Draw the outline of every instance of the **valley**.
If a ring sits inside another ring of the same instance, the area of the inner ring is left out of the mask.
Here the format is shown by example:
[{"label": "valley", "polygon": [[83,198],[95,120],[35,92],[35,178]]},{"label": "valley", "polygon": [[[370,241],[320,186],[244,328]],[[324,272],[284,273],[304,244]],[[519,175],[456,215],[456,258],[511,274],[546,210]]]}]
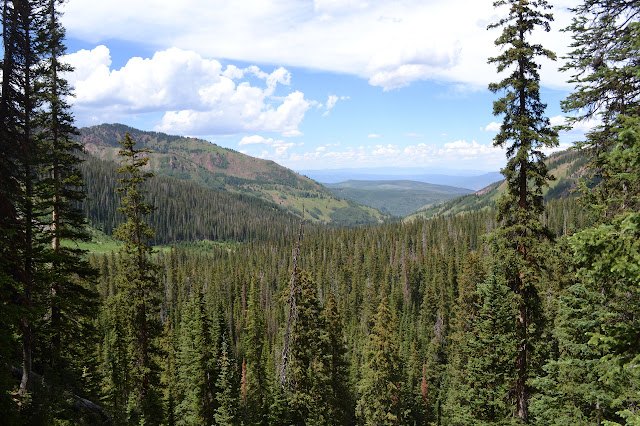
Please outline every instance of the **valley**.
[{"label": "valley", "polygon": [[149,169],[159,176],[163,177],[192,182],[204,188],[253,197],[272,203],[289,212],[301,216],[304,207],[307,220],[343,225],[371,223],[379,223],[386,219],[389,215],[369,207],[357,205],[335,195],[318,183],[270,161],[251,157],[235,151],[220,147],[207,141],[153,132],[145,132],[119,124],[105,124],[81,129],[78,141],[84,145],[86,153],[102,160],[112,161],[116,159],[119,148],[118,143],[127,131],[140,146],[151,150]]},{"label": "valley", "polygon": [[500,0],[491,5],[469,0],[457,2],[226,2],[222,8],[205,2],[164,2],[161,8],[136,0],[124,4],[50,0],[6,0],[0,3],[3,43],[0,78],[0,425],[280,426],[640,425],[640,2],[585,0],[569,7],[544,1]]}]

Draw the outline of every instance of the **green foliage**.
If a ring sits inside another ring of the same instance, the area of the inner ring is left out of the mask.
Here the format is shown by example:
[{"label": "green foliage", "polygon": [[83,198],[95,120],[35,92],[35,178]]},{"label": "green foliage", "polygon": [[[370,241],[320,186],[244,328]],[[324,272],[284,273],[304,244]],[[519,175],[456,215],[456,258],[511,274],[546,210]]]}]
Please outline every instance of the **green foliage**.
[{"label": "green foliage", "polygon": [[[115,160],[118,142],[127,132],[143,146],[153,151],[150,158],[149,168],[160,177],[177,179],[191,182],[202,188],[242,195],[244,199],[260,199],[273,209],[284,210],[300,216],[304,205],[308,209],[315,207],[321,210],[322,214],[315,213],[317,222],[331,222],[329,214],[348,206],[347,201],[339,199],[323,186],[303,176],[297,174],[269,160],[262,160],[250,157],[235,151],[223,148],[204,140],[166,135],[161,133],[140,131],[120,124],[105,124],[81,129],[80,141],[89,147],[96,157],[106,160]],[[340,216],[340,224],[359,225],[365,217],[367,223],[374,223],[388,216],[374,209],[354,205],[360,216],[356,221],[349,222],[347,216]],[[168,224],[164,223],[157,230],[161,230]],[[179,240],[181,236],[175,236],[173,240]],[[181,198],[185,194],[178,194]]]},{"label": "green foliage", "polygon": [[[496,64],[498,73],[509,70],[510,74],[500,82],[488,85],[492,92],[504,92],[504,96],[493,103],[493,115],[505,115],[500,130],[494,140],[494,146],[506,148],[507,164],[503,170],[507,188],[498,203],[498,216],[501,226],[495,233],[491,244],[495,267],[489,280],[510,289],[514,297],[502,301],[515,308],[511,313],[511,321],[515,322],[514,334],[510,336],[505,328],[503,339],[507,336],[517,344],[515,354],[505,350],[486,354],[487,360],[478,360],[495,366],[494,356],[511,356],[515,366],[513,383],[505,382],[495,369],[498,395],[477,395],[490,407],[497,403],[496,411],[488,414],[489,421],[506,417],[503,385],[512,386],[517,414],[521,421],[527,422],[530,393],[529,378],[535,375],[540,362],[535,354],[544,322],[538,294],[542,260],[540,239],[549,234],[539,218],[544,211],[543,188],[553,177],[549,175],[542,148],[550,148],[558,145],[557,130],[550,127],[549,119],[543,115],[546,107],[540,100],[537,57],[555,60],[555,54],[539,44],[533,44],[528,40],[535,28],[549,32],[552,14],[544,12],[552,7],[544,0],[525,2],[513,0],[499,0],[494,3],[494,7],[509,6],[509,15],[488,28],[502,27],[502,34],[494,43],[503,49],[501,54],[488,62]],[[500,295],[500,287],[496,287],[496,296]]]},{"label": "green foliage", "polygon": [[394,323],[387,298],[383,297],[378,307],[369,337],[364,349],[364,357],[362,367],[362,376],[358,388],[359,398],[356,413],[363,423],[367,425],[391,425],[401,423],[402,419],[400,394],[401,382],[400,361],[393,328]]},{"label": "green foliage", "polygon": [[465,383],[466,392],[461,395],[464,399],[462,403],[470,413],[473,424],[509,424],[513,411],[512,387],[517,375],[515,360],[517,355],[518,343],[514,318],[516,313],[513,293],[504,280],[492,274],[477,288],[480,304],[477,314],[470,323],[472,332],[468,338],[469,358],[467,359]]},{"label": "green foliage", "polygon": [[262,292],[253,278],[251,281],[246,324],[244,337],[245,357],[243,364],[241,387],[241,399],[247,423],[258,424],[265,422],[268,410],[266,397],[267,385],[265,368],[265,337],[266,331],[263,310]]},{"label": "green foliage", "polygon": [[[160,332],[160,325],[157,316],[158,282],[156,276],[156,269],[150,258],[153,249],[146,241],[154,235],[153,229],[144,221],[144,217],[153,211],[154,207],[145,201],[144,192],[139,187],[154,174],[142,171],[149,159],[142,155],[149,151],[145,149],[135,149],[135,143],[128,134],[125,134],[120,152],[123,165],[118,171],[125,175],[119,180],[122,186],[116,191],[123,193],[120,210],[128,220],[115,230],[114,236],[125,243],[119,252],[118,263],[118,273],[115,279],[115,292],[108,300],[115,311],[116,323],[111,327],[123,327],[115,332],[123,334],[122,339],[126,345],[119,357],[122,365],[116,365],[116,369],[125,370],[124,380],[118,378],[114,391],[122,393],[125,400],[127,422],[144,422],[148,424],[160,424],[163,419],[159,388],[159,368],[154,357],[157,352],[158,337]],[[124,371],[113,371],[111,375],[120,375]]]},{"label": "green foliage", "polygon": [[[500,23],[502,54],[491,61],[512,74],[491,88],[503,94],[494,109],[505,118],[496,143],[507,148],[509,158],[501,202],[497,192],[471,196],[438,211],[465,214],[355,228],[308,225],[293,267],[295,217],[256,196],[287,202],[290,210],[306,208],[321,222],[331,214],[342,224],[375,222],[379,216],[316,190],[314,184],[268,162],[250,178],[232,175],[243,156],[200,141],[148,132],[135,133],[160,154],[146,158],[122,125],[97,126],[88,133],[103,157],[112,159],[122,136],[120,190],[115,165],[89,156],[81,167],[64,98],[69,88],[55,76],[67,69],[56,58],[63,53],[55,2],[4,2],[0,164],[0,365],[0,410],[4,423],[23,424],[415,424],[637,424],[639,399],[640,237],[640,123],[637,112],[637,5],[632,2],[586,0],[572,29],[578,32],[571,57],[579,88],[568,106],[604,116],[603,125],[590,135],[594,174],[579,208],[574,198],[549,201],[549,197],[565,196],[585,162],[580,153],[560,152],[543,163],[542,149],[556,143],[540,101],[536,57],[553,56],[540,46],[526,43],[532,28],[548,26],[545,1],[497,1],[512,8]],[[83,200],[79,167],[85,171],[90,201],[84,211],[94,225],[114,234],[123,241],[116,254],[86,257],[85,227],[78,209]],[[295,270],[289,382],[279,383],[284,329],[288,319],[282,304],[291,270]],[[80,395],[103,401],[109,412],[88,410]],[[178,181],[169,177],[150,180],[150,169],[197,182]],[[94,289],[100,294],[100,313],[94,325]],[[175,243],[171,249],[153,252],[152,242]],[[551,169],[559,178],[543,198]],[[216,191],[231,185],[248,196]],[[587,57],[602,48],[603,65]],[[87,261],[101,273],[96,287]],[[199,165],[185,162],[186,151],[198,158]],[[593,208],[592,224],[585,219],[583,208]],[[28,74],[38,85],[20,85]],[[282,192],[282,185],[296,186],[294,192]],[[26,22],[29,34],[15,29]]]},{"label": "green foliage", "polygon": [[574,39],[566,70],[572,71],[576,89],[563,104],[564,109],[578,113],[572,122],[597,117],[602,118],[602,124],[589,133],[585,142],[579,145],[591,154],[590,176],[582,182],[585,191],[584,202],[588,205],[595,225],[576,234],[569,239],[576,270],[575,283],[559,296],[554,333],[558,340],[558,355],[547,362],[545,369],[548,374],[537,381],[543,393],[532,403],[538,418],[543,422],[552,419],[559,424],[572,424],[578,421],[584,424],[632,424],[637,421],[639,400],[637,364],[639,351],[637,318],[640,310],[638,293],[639,261],[638,233],[639,187],[638,88],[637,57],[640,37],[638,31],[638,5],[633,2],[587,0],[573,10],[577,14],[570,28]]},{"label": "green foliage", "polygon": [[216,424],[223,425],[232,425],[239,424],[237,417],[238,415],[238,383],[236,379],[236,365],[231,356],[225,333],[222,340],[221,355],[219,362],[219,374],[216,382],[216,386],[219,390],[216,394],[216,399],[218,407],[215,412],[214,416]]},{"label": "green foliage", "polygon": [[213,344],[212,326],[200,290],[192,287],[191,292],[181,312],[181,318],[177,346],[177,369],[178,381],[176,387],[176,424],[203,424],[210,423],[214,417],[215,395],[216,391],[215,382],[219,370],[216,366],[215,350]]},{"label": "green foliage", "polygon": [[376,219],[367,211],[353,205],[346,207],[341,207],[329,214],[332,224],[339,226],[362,225],[376,222]]}]

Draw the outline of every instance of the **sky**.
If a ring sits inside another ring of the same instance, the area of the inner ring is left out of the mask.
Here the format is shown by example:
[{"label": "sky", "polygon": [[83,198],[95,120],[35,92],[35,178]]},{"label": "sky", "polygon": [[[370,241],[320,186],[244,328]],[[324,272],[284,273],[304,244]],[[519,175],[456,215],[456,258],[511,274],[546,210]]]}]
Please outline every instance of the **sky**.
[{"label": "sky", "polygon": [[[486,60],[501,53],[494,43],[501,29],[487,30],[487,25],[506,16],[506,8],[494,9],[491,0],[193,0],[172,1],[112,0],[67,0],[62,20],[67,32],[67,60],[76,70],[67,77],[75,88],[73,108],[78,127],[119,122],[140,129],[201,138],[255,157],[269,159],[295,170],[384,167],[393,168],[421,167],[428,172],[471,169],[496,172],[506,163],[504,150],[491,146],[503,117],[492,116],[492,102],[500,96],[487,90],[488,84],[505,78]],[[565,121],[559,103],[572,91],[568,73],[557,71],[564,61],[541,61],[541,96],[553,125]],[[570,23],[572,16],[567,8],[577,5],[577,0],[551,0],[555,19],[549,34],[539,30],[531,36],[560,57],[567,53],[571,34],[559,31]],[[560,148],[567,148],[590,127],[587,122],[561,134]]]}]

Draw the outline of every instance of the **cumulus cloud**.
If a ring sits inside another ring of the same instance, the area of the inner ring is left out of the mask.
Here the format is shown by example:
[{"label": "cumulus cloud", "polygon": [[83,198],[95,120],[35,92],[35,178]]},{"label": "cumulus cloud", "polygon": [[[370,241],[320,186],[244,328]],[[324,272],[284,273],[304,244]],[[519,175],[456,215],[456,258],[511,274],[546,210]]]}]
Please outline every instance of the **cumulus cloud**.
[{"label": "cumulus cloud", "polygon": [[[432,168],[436,169],[443,166],[462,169],[466,168],[490,170],[499,170],[506,162],[504,149],[493,147],[492,143],[484,144],[473,141],[460,140],[448,142],[444,144],[422,143],[407,145],[392,144],[364,145],[355,147],[349,146],[342,148],[337,144],[325,144],[311,150],[305,151],[287,142],[264,138],[260,136],[255,135],[243,138],[242,145],[261,144],[267,148],[259,150],[258,156],[275,160],[291,168],[305,169],[322,167],[326,168],[381,167],[422,167],[426,169]],[[561,148],[557,148],[546,152],[550,153]]]},{"label": "cumulus cloud", "polygon": [[370,134],[366,137],[369,138],[379,138],[382,136],[378,134]]},{"label": "cumulus cloud", "polygon": [[238,143],[239,146],[245,145],[266,144],[271,144],[275,141],[271,138],[267,139],[259,135],[254,135],[252,136],[246,136],[241,139]]},{"label": "cumulus cloud", "polygon": [[325,104],[325,110],[322,115],[327,116],[331,110],[335,107],[336,103],[340,100],[347,100],[351,98],[348,96],[343,96],[329,95],[327,100]]},{"label": "cumulus cloud", "polygon": [[499,132],[500,130],[501,124],[496,122],[490,122],[484,129],[484,131],[491,132]]},{"label": "cumulus cloud", "polygon": [[[274,63],[357,75],[386,90],[402,87],[421,80],[459,83],[466,87],[482,88],[495,79],[495,66],[487,64],[487,58],[500,53],[493,42],[499,35],[499,29],[487,31],[487,25],[505,16],[506,9],[494,9],[490,0],[458,0],[438,1],[408,0],[401,2],[374,0],[314,0],[311,8],[309,0],[293,0],[285,2],[219,2],[215,4],[194,0],[175,2],[161,0],[157,7],[149,8],[147,2],[140,0],[112,0],[105,2],[90,0],[75,0],[65,4],[63,22],[71,37],[92,42],[120,38],[126,33],[127,40],[158,49],[170,46],[193,50],[205,57],[227,58],[252,63]],[[570,42],[570,34],[558,31],[570,23],[572,15],[566,8],[575,4],[575,0],[554,0],[552,33],[536,32],[532,40],[554,51],[560,57],[565,55]],[[542,84],[551,87],[566,87],[566,76],[558,72],[558,63],[544,63],[541,73]],[[450,24],[455,16],[455,25]]]},{"label": "cumulus cloud", "polygon": [[274,149],[270,154],[268,150],[263,150],[258,156],[262,158],[270,158],[274,160],[279,160],[285,156],[289,149],[293,148],[296,144],[292,142],[288,142],[271,138],[265,138],[259,135],[244,136],[238,143],[239,146],[252,145],[265,145]]},{"label": "cumulus cloud", "polygon": [[[602,124],[601,120],[597,118],[586,120],[576,122],[572,124],[571,128],[568,132],[570,133],[581,134],[587,133],[592,130],[597,126]],[[560,115],[549,118],[551,126],[563,126],[568,124],[567,117]]]},{"label": "cumulus cloud", "polygon": [[[258,131],[280,133],[286,137],[302,135],[298,127],[310,105],[302,92],[294,91],[283,97],[275,97],[277,86],[285,87],[290,85],[291,73],[282,67],[268,73],[253,65],[243,69],[230,65],[223,70],[221,64],[216,60],[203,58],[195,52],[172,48],[157,53],[151,58],[132,58],[121,69],[111,69],[110,51],[104,46],[99,46],[92,50],[84,50],[68,55],[66,59],[76,70],[67,79],[76,87],[74,105],[86,117],[103,116],[101,120],[116,120],[123,115],[141,113],[164,113],[161,122],[155,129],[163,132],[197,135],[229,134]],[[241,79],[251,76],[263,84],[254,85]]]}]

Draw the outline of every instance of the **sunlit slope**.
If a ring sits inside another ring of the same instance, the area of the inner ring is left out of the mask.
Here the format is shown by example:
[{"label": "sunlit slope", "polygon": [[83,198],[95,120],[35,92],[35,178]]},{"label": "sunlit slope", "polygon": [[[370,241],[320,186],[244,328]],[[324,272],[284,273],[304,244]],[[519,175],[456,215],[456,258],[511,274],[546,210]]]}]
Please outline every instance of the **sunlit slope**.
[{"label": "sunlit slope", "polygon": [[[562,151],[551,155],[546,161],[550,172],[555,178],[545,190],[545,201],[569,197],[577,187],[578,179],[583,175],[587,160],[583,152],[573,151]],[[501,195],[506,189],[506,184],[504,180],[494,183],[474,193],[435,205],[426,206],[415,213],[407,217],[407,221],[418,217],[427,218],[451,215],[463,212],[474,211],[494,207]]]},{"label": "sunlit slope", "polygon": [[313,221],[348,225],[379,222],[386,216],[373,208],[360,206],[350,201],[340,199],[323,186],[272,161],[255,158],[217,145],[201,139],[168,135],[163,133],[142,131],[120,124],[105,124],[81,129],[79,138],[85,145],[87,154],[106,160],[118,160],[119,142],[127,131],[139,146],[151,149],[149,168],[160,177],[167,177],[194,182],[203,187],[207,188],[252,196],[275,204],[300,216],[303,209],[307,212],[306,217]]}]

